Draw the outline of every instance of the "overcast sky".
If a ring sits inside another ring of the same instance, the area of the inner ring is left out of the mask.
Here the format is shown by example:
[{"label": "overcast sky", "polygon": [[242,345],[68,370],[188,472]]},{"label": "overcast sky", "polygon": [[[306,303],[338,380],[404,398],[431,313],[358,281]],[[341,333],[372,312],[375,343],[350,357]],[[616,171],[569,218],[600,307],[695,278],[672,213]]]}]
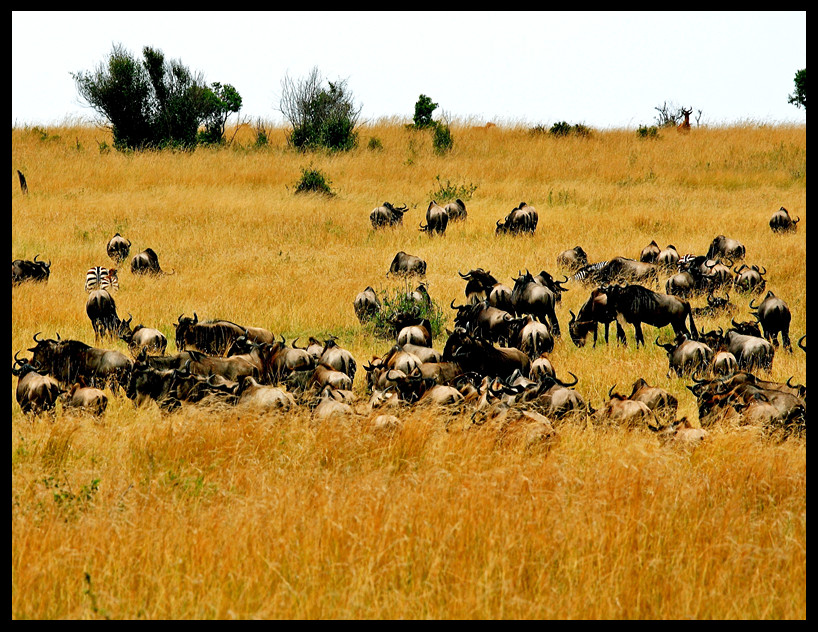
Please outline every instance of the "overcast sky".
[{"label": "overcast sky", "polygon": [[794,74],[806,66],[806,12],[157,12],[16,12],[12,13],[12,125],[45,125],[77,120],[95,121],[96,115],[79,98],[71,73],[94,70],[118,43],[140,60],[143,46],[152,46],[213,82],[233,84],[243,98],[242,117],[277,123],[284,121],[278,109],[283,77],[302,78],[315,66],[328,80],[345,79],[365,121],[393,116],[410,121],[420,93],[440,104],[433,117],[501,123],[550,124],[560,121],[600,128],[632,128],[656,122],[656,107],[666,103],[701,110],[701,123],[721,125],[741,122],[806,123],[806,111],[786,102],[794,90]]}]

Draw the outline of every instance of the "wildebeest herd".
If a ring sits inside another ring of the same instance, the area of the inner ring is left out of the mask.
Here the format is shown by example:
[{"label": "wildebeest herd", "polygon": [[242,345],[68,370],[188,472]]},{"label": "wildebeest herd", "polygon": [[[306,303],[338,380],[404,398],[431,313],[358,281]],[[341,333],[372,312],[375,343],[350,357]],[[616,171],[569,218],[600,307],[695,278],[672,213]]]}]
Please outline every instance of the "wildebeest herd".
[{"label": "wildebeest herd", "polygon": [[[564,277],[560,281],[546,271],[521,271],[506,284],[481,267],[458,273],[465,284],[462,304],[451,303],[453,327],[447,330],[441,350],[436,350],[427,310],[434,303],[424,282],[413,291],[406,311],[389,316],[394,345],[383,355],[366,358],[364,396],[352,390],[359,363],[334,335],[302,346],[264,328],[180,314],[174,325],[176,353],[167,354],[168,341],[161,331],[118,315],[114,295],[119,287],[116,268],[93,266],[86,275],[87,309],[97,344],[109,337],[125,341],[130,354],[35,332],[27,359],[16,350],[11,372],[18,378],[16,400],[25,414],[54,411],[57,405],[103,415],[110,394],[122,394],[139,406],[153,401],[165,412],[189,405],[249,406],[286,411],[305,405],[319,419],[338,414],[374,414],[381,424],[400,424],[396,414],[402,407],[428,404],[470,413],[474,424],[522,413],[543,426],[571,418],[654,430],[663,438],[701,438],[708,427],[723,418],[760,427],[781,437],[806,434],[806,386],[769,381],[760,375],[771,370],[779,345],[792,354],[789,305],[766,287],[766,267],[748,263],[745,246],[721,234],[712,240],[705,254],[680,254],[672,244],[663,249],[653,240],[635,259],[623,255],[592,263],[580,245],[560,253],[555,262]],[[694,428],[686,418],[677,419],[678,398],[640,378],[627,396],[609,389],[607,401],[595,408],[580,392],[578,375],[554,368],[552,352],[563,333],[556,310],[569,284],[589,290],[588,298],[566,324],[570,340],[575,346],[598,345],[598,326],[603,325],[605,342],[609,344],[609,325],[616,325],[616,344],[627,345],[626,324],[633,327],[636,348],[647,345],[642,325],[673,328],[673,340],[652,342],[667,352],[668,374],[691,380],[701,428]],[[459,200],[443,206],[432,200],[419,230],[442,236],[451,222],[467,219],[465,203]],[[496,235],[532,235],[539,224],[537,210],[523,201],[496,224]],[[33,261],[12,261],[12,287],[24,282],[48,282],[51,264],[35,256]],[[370,285],[349,301],[361,324],[376,318],[383,309],[377,293]],[[394,257],[386,276],[425,277],[428,262],[400,250]],[[408,208],[386,202],[369,213],[373,231],[400,226]],[[155,252],[150,247],[131,258],[131,274],[164,275]],[[105,248],[117,267],[128,259],[132,243],[117,232]],[[795,232],[797,224],[782,207],[769,221],[774,232]],[[754,320],[737,321],[729,293],[748,301]],[[706,332],[695,324],[702,314],[725,318],[725,325]],[[706,295],[707,307],[692,308],[689,299]],[[805,353],[806,334],[796,341]]]}]

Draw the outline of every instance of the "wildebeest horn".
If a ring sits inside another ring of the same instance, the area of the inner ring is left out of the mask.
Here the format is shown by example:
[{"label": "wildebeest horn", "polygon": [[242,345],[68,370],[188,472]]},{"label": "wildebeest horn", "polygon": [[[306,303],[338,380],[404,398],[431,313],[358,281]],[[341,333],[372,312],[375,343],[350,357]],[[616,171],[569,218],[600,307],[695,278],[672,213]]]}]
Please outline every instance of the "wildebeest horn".
[{"label": "wildebeest horn", "polygon": [[[765,275],[767,271],[765,270],[767,269],[762,266],[758,266],[757,270],[761,276],[763,276]],[[763,268],[763,272],[762,272],[760,268]]]},{"label": "wildebeest horn", "polygon": [[193,312],[193,320],[194,324],[198,323],[198,317],[196,313],[197,312]]},{"label": "wildebeest horn", "polygon": [[466,307],[463,305],[454,306],[454,300],[453,298],[450,304],[450,307],[455,310],[459,310],[462,307]]},{"label": "wildebeest horn", "polygon": [[33,337],[33,340],[37,343],[41,342],[38,338],[37,336],[41,334],[41,332],[36,332]]},{"label": "wildebeest horn", "polygon": [[749,305],[750,309],[755,310],[757,310],[759,306],[760,305],[753,305],[753,303],[755,299],[753,298],[750,299]]},{"label": "wildebeest horn", "polygon": [[794,385],[790,383],[794,376],[790,376],[787,380],[786,383],[788,387],[793,388],[799,388],[802,386],[797,384],[795,385]]},{"label": "wildebeest horn", "polygon": [[306,347],[302,348],[297,347],[296,343],[299,338],[300,337],[296,337],[293,342],[291,346],[295,349],[306,349]]},{"label": "wildebeest horn", "polygon": [[571,316],[569,323],[570,324],[576,321],[576,317],[572,310],[569,309],[569,313]]},{"label": "wildebeest horn", "polygon": [[741,266],[736,269],[734,267],[734,272],[738,274],[742,272],[748,266],[744,263],[742,263]]},{"label": "wildebeest horn", "polygon": [[570,383],[565,382],[555,377],[554,379],[562,386],[567,387],[576,385],[578,382],[578,377],[573,373],[569,371],[568,372],[574,379],[574,381]]},{"label": "wildebeest horn", "polygon": [[458,274],[461,278],[465,279],[469,279],[470,275],[470,274],[465,275],[458,270]]},{"label": "wildebeest horn", "polygon": [[613,398],[614,396],[613,389],[615,388],[616,384],[615,382],[614,385],[611,386],[608,392],[609,399]]}]

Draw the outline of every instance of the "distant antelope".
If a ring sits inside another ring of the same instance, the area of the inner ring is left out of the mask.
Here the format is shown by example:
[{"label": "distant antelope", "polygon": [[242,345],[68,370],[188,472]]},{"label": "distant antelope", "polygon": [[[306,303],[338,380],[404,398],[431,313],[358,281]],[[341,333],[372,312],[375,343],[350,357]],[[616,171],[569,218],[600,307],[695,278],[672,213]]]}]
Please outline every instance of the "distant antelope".
[{"label": "distant antelope", "polygon": [[685,133],[689,132],[691,128],[689,120],[690,116],[692,112],[692,108],[688,109],[681,108],[681,113],[684,117],[684,121],[678,125],[677,130],[681,133]]}]

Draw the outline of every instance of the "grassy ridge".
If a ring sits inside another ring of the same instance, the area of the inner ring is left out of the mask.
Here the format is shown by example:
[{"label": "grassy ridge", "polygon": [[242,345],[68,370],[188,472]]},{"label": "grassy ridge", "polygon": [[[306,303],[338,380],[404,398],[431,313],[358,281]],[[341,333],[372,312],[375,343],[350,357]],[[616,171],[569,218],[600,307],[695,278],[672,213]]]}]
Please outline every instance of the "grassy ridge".
[{"label": "grassy ridge", "polygon": [[[364,618],[806,618],[806,445],[796,440],[773,446],[746,432],[715,431],[709,444],[690,454],[663,449],[650,434],[564,425],[558,445],[527,450],[523,436],[469,428],[468,415],[451,422],[421,409],[406,413],[404,431],[388,437],[373,432],[365,419],[315,427],[306,413],[287,417],[189,411],[168,418],[115,398],[102,421],[61,417],[54,423],[24,421],[15,400],[12,378],[12,618]],[[12,352],[29,347],[35,331],[94,342],[82,287],[86,268],[109,263],[104,244],[117,231],[133,241],[134,253],[151,246],[172,276],[145,280],[121,271],[118,311],[174,337],[173,322],[184,313],[266,327],[291,339],[335,334],[360,362],[384,352],[390,343],[372,338],[355,318],[351,300],[364,286],[391,289],[403,283],[384,277],[394,253],[402,249],[427,259],[429,292],[443,306],[465,299],[458,271],[482,266],[507,283],[520,270],[559,272],[554,261],[560,251],[580,244],[595,262],[619,255],[635,257],[649,241],[703,254],[714,236],[723,233],[746,244],[749,262],[767,267],[768,286],[793,309],[792,340],[806,332],[806,129],[752,125],[665,133],[656,141],[641,140],[631,131],[595,132],[590,139],[533,136],[521,128],[478,129],[453,124],[454,150],[443,158],[433,153],[430,135],[387,120],[361,129],[361,148],[343,155],[299,154],[285,149],[284,130],[273,130],[269,149],[256,151],[246,130],[239,130],[234,148],[178,153],[119,154],[98,149],[111,138],[104,130],[76,127],[12,130],[12,167],[26,174],[30,193],[24,197],[12,173],[12,258],[41,257],[53,261],[50,283],[12,291]],[[564,336],[551,356],[559,375],[578,374],[580,392],[598,407],[614,382],[624,391],[640,376],[677,394],[681,413],[696,421],[695,403],[683,380],[668,377],[665,352],[652,345],[637,350],[631,345],[578,349]],[[430,238],[416,229],[439,182],[476,186],[464,224],[452,224],[444,238]],[[541,222],[533,239],[494,238],[494,224],[523,199],[538,208]],[[401,229],[374,234],[368,212],[384,201],[410,205]],[[302,168],[311,165],[329,176],[336,196],[293,195]],[[771,378],[806,383],[806,354],[777,352]],[[766,221],[782,205],[803,219],[796,235],[772,235]],[[572,283],[557,313],[563,330],[590,290]],[[732,294],[742,319],[750,316],[746,301]],[[371,135],[382,141],[379,152],[365,148]],[[700,319],[700,329],[726,324],[721,320]],[[645,327],[648,342],[660,332]]]}]

